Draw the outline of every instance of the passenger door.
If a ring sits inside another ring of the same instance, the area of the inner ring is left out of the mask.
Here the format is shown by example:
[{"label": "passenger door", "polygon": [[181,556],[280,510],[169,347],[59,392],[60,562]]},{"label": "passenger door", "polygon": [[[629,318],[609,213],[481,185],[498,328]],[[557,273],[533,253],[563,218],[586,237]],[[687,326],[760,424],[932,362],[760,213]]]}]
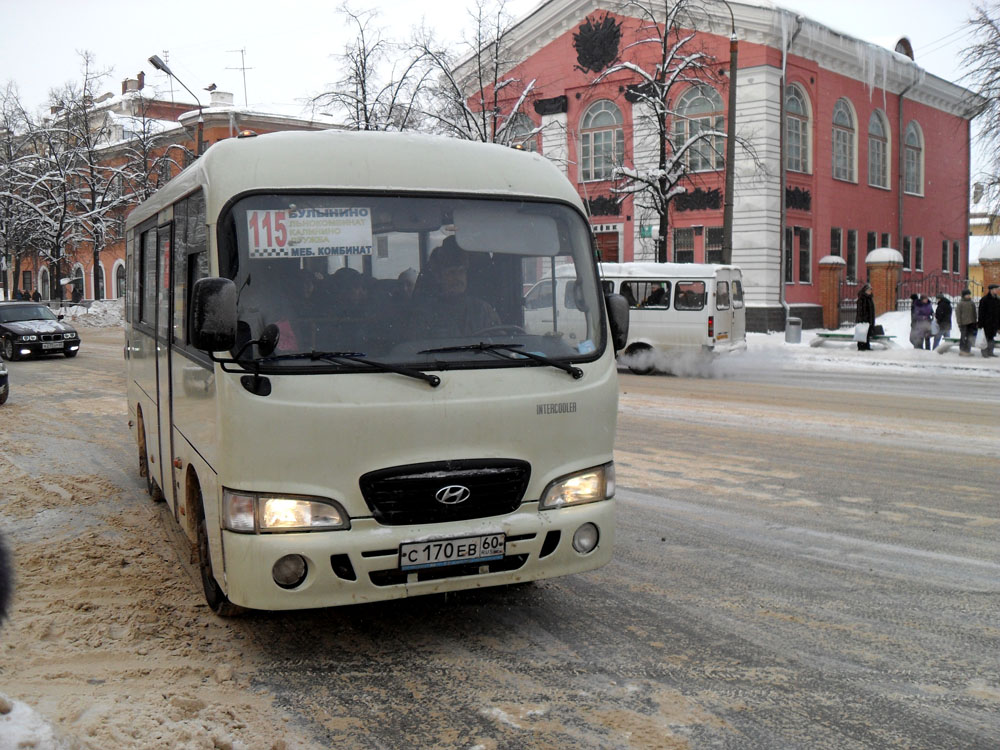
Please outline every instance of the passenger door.
[{"label": "passenger door", "polygon": [[173,221],[168,221],[157,226],[157,305],[155,338],[160,468],[154,471],[154,476],[170,507],[175,510],[175,498],[172,461],[174,453],[171,440],[172,431],[171,364],[169,339],[171,324],[171,301],[172,297],[171,268],[173,241]]}]

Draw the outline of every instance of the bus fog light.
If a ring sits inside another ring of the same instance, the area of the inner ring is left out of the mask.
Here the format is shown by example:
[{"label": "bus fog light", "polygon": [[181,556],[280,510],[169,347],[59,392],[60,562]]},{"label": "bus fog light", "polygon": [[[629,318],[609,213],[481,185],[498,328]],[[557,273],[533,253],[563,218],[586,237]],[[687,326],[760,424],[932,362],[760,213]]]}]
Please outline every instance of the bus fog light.
[{"label": "bus fog light", "polygon": [[573,548],[578,552],[582,554],[588,554],[597,546],[599,539],[599,532],[596,526],[591,523],[586,523],[577,529],[573,537]]},{"label": "bus fog light", "polygon": [[308,568],[306,561],[301,555],[295,554],[282,556],[272,567],[272,575],[275,582],[278,586],[287,589],[295,588],[303,582],[306,576]]}]

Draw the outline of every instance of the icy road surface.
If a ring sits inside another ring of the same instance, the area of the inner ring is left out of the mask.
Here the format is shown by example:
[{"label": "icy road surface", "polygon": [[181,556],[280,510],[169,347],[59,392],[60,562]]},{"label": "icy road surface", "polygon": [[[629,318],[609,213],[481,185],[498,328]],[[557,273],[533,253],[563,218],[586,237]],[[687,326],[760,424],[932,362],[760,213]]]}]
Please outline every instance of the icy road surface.
[{"label": "icy road surface", "polygon": [[622,376],[618,449],[619,525],[615,559],[601,571],[533,585],[341,609],[218,619],[205,607],[186,552],[165,529],[161,508],[144,494],[126,422],[121,329],[83,327],[80,357],[11,363],[12,399],[0,409],[0,524],[16,556],[17,588],[11,617],[0,631],[0,750],[30,741],[36,750],[130,748],[461,748],[491,750],[542,748],[979,748],[1000,748],[1000,402],[996,361],[965,363],[933,352],[869,355],[881,368],[850,352],[797,349],[794,357],[759,340],[743,371],[731,364],[720,378]]}]

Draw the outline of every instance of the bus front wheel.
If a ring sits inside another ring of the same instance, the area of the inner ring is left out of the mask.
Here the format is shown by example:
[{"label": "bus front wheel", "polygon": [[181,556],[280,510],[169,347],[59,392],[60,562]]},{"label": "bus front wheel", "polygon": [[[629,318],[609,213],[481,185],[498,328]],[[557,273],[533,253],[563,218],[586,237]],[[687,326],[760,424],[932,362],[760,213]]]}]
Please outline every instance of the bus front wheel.
[{"label": "bus front wheel", "polygon": [[222,617],[231,617],[239,615],[244,611],[242,607],[232,604],[219,585],[214,575],[209,545],[205,516],[199,492],[199,512],[197,530],[197,549],[199,566],[205,599],[212,611]]},{"label": "bus front wheel", "polygon": [[164,500],[164,496],[153,478],[148,456],[144,421],[140,410],[138,418],[137,431],[139,466],[139,475],[145,479],[147,493],[157,502]]}]

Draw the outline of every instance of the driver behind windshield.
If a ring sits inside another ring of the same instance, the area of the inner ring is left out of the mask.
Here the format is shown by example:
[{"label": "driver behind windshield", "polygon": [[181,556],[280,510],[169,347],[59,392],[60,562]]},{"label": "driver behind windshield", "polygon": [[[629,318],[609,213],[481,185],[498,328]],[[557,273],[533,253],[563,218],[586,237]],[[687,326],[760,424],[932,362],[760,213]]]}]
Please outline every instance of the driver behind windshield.
[{"label": "driver behind windshield", "polygon": [[426,267],[418,278],[413,295],[413,323],[416,335],[422,337],[458,337],[471,335],[501,325],[501,320],[493,307],[485,301],[468,294],[469,254],[456,243],[455,237],[447,237],[431,254]]}]

